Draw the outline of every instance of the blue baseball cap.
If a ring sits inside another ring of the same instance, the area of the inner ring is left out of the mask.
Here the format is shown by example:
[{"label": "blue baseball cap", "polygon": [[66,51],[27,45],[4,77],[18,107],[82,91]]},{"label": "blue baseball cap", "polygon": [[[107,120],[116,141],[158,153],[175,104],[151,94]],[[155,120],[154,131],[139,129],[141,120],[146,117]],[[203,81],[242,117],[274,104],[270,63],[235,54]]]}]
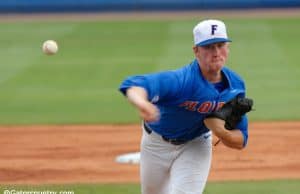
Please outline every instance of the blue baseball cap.
[{"label": "blue baseball cap", "polygon": [[194,40],[194,44],[197,46],[204,46],[215,43],[222,42],[231,42],[227,35],[225,23],[219,20],[215,20],[209,19],[210,20],[205,20],[199,23],[195,26],[193,30]]}]

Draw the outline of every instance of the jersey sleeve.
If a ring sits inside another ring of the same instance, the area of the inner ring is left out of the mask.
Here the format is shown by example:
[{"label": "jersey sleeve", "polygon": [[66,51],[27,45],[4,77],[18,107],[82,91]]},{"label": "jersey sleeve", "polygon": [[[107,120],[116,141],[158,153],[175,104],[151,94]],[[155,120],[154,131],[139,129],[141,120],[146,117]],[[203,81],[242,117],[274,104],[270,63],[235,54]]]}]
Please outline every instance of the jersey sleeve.
[{"label": "jersey sleeve", "polygon": [[126,90],[131,87],[135,86],[142,87],[147,91],[148,96],[148,100],[153,102],[157,102],[164,99],[175,96],[178,93],[179,89],[179,85],[180,87],[178,76],[175,71],[168,71],[166,72],[162,72],[158,73],[141,75],[131,76],[125,79],[120,86],[119,89],[125,96],[126,94]]},{"label": "jersey sleeve", "polygon": [[241,131],[244,138],[244,141],[243,146],[245,147],[247,145],[248,139],[248,119],[246,115],[245,115],[241,117],[243,118],[242,119],[238,124],[236,128],[240,130]]}]

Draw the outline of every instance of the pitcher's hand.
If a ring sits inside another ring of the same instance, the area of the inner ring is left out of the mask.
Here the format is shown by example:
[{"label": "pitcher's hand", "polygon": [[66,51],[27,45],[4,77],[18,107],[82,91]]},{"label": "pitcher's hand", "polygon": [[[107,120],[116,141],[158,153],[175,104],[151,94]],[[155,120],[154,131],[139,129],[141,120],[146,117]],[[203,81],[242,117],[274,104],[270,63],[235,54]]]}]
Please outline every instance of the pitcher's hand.
[{"label": "pitcher's hand", "polygon": [[151,122],[159,120],[159,109],[153,104],[147,100],[147,95],[148,95],[145,89],[141,87],[132,87],[128,89],[126,93],[128,99],[138,110],[140,115],[144,121]]},{"label": "pitcher's hand", "polygon": [[145,102],[139,105],[138,107],[140,116],[141,116],[144,121],[149,122],[153,122],[159,120],[160,117],[159,110],[155,105],[147,101],[145,101]]}]

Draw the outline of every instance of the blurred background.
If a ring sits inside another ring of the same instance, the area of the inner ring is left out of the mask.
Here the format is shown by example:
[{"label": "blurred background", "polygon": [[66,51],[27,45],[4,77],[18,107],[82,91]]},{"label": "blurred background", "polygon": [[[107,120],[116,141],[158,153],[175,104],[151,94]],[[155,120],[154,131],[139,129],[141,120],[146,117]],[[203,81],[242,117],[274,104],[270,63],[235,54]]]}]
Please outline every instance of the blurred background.
[{"label": "blurred background", "polygon": [[149,10],[147,11],[160,10],[200,10],[231,9],[239,9],[243,8],[247,9],[258,8],[281,8],[300,7],[300,0],[111,0],[113,1],[105,0],[46,0],[42,1],[38,0],[19,0],[15,1],[7,0],[2,0],[0,4],[1,12],[46,12],[67,12],[74,11],[78,12],[93,11],[142,11]]},{"label": "blurred background", "polygon": [[[0,124],[60,124],[83,123],[132,123],[138,121],[137,115],[132,108],[118,92],[118,86],[126,76],[176,68],[189,63],[193,60],[192,47],[192,29],[201,19],[214,18],[225,20],[232,41],[230,58],[227,65],[234,69],[246,79],[248,90],[248,95],[255,99],[256,113],[249,116],[256,120],[288,120],[300,118],[298,102],[300,96],[298,48],[297,38],[300,31],[299,12],[300,0],[257,0],[253,1],[219,0],[210,1],[176,0],[155,1],[141,0],[132,1],[128,0],[109,1],[101,0],[54,0],[50,1],[28,0],[10,1],[4,0],[0,1],[0,16],[1,24],[0,39],[1,43],[0,86],[1,91],[0,100]],[[60,50],[54,57],[45,56],[41,51],[41,43],[48,39],[57,40]]]},{"label": "blurred background", "polygon": [[[241,75],[246,81],[248,96],[255,100],[255,111],[249,115],[250,122],[289,121],[296,122],[300,120],[300,72],[299,49],[300,19],[300,0],[129,0],[0,0],[0,126],[95,124],[139,124],[138,114],[118,90],[119,84],[129,75],[161,71],[178,68],[191,62],[194,58],[192,51],[193,42],[192,29],[201,20],[211,18],[223,20],[227,26],[229,36],[233,41],[230,47],[230,56],[227,65]],[[299,180],[287,181],[258,182],[211,183],[204,194],[229,193],[293,194],[299,193]],[[75,193],[139,193],[139,185],[79,186]],[[59,50],[56,55],[48,56],[42,52],[42,43],[49,38],[58,42]],[[293,162],[295,170],[299,172],[299,161],[295,158]],[[0,148],[4,149],[5,141],[0,141]],[[3,131],[2,136],[7,135]]]}]

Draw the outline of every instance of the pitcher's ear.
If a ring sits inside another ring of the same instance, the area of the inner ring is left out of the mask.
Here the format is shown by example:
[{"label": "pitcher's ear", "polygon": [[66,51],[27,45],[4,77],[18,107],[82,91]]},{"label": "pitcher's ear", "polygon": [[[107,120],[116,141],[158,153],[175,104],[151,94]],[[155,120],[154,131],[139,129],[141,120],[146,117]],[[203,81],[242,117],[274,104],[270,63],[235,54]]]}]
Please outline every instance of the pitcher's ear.
[{"label": "pitcher's ear", "polygon": [[198,51],[198,47],[194,45],[192,48],[194,53],[197,53]]}]

